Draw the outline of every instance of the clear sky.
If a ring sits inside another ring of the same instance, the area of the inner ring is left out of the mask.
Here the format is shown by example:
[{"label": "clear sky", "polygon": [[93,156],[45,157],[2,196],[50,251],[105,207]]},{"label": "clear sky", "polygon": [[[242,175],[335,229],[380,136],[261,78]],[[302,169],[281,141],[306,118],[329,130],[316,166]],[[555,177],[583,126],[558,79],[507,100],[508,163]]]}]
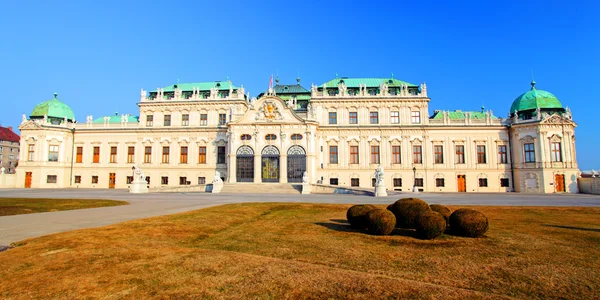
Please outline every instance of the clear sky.
[{"label": "clear sky", "polygon": [[254,97],[266,89],[271,74],[279,75],[282,83],[294,83],[299,73],[304,87],[329,81],[337,75],[351,77],[387,77],[393,72],[396,78],[416,84],[426,81],[430,98],[430,114],[435,109],[479,110],[482,104],[499,116],[506,117],[512,101],[528,89],[533,73],[539,89],[550,91],[571,109],[578,126],[575,132],[580,169],[600,169],[599,141],[597,132],[600,107],[598,93],[600,62],[600,1],[292,1],[143,1],[7,1],[0,2],[0,83],[3,90],[0,125],[18,127],[23,113],[29,115],[36,104],[52,98],[53,91],[73,109],[77,120],[84,121],[87,114],[99,117],[117,112],[138,115],[139,88],[150,90],[175,83],[223,80],[227,77],[236,85],[243,85]]}]

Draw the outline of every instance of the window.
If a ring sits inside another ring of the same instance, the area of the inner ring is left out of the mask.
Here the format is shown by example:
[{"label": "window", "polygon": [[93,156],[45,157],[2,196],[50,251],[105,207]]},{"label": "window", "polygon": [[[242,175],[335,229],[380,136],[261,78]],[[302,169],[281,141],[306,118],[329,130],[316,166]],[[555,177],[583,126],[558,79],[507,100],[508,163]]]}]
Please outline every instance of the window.
[{"label": "window", "polygon": [[559,142],[553,142],[551,145],[552,162],[562,162],[561,143]]},{"label": "window", "polygon": [[423,178],[415,178],[415,186],[419,187],[423,187]]},{"label": "window", "polygon": [[329,183],[330,181],[330,185],[338,185],[338,178],[330,178]]},{"label": "window", "polygon": [[128,149],[127,163],[134,163],[135,155],[135,147],[133,146],[129,146]]},{"label": "window", "polygon": [[94,147],[93,148],[93,163],[99,163],[100,151],[100,147],[96,146]]},{"label": "window", "polygon": [[147,146],[145,147],[144,158],[144,163],[151,163],[152,149],[152,147],[151,146]]},{"label": "window", "polygon": [[251,140],[251,138],[252,138],[250,134],[242,134],[241,136],[241,140]]},{"label": "window", "polygon": [[358,187],[360,185],[359,182],[359,178],[351,178],[351,186]]},{"label": "window", "polygon": [[[32,161],[34,160],[34,156],[35,152],[34,153],[35,145],[28,145],[28,161]],[[79,160],[78,162],[80,162]],[[78,148],[79,150],[79,147]]]},{"label": "window", "polygon": [[58,157],[59,147],[60,146],[52,145],[50,146],[49,147],[49,152],[48,161],[56,162],[58,161]]},{"label": "window", "polygon": [[527,143],[523,145],[525,146],[524,147],[525,161],[526,163],[535,162],[535,155],[534,144],[532,143]]},{"label": "window", "polygon": [[329,90],[328,92],[329,96],[335,96],[336,95],[336,91],[334,90]]},{"label": "window", "polygon": [[81,177],[80,175],[76,175],[74,178],[74,183],[79,184],[81,184]]},{"label": "window", "polygon": [[395,164],[401,164],[401,151],[400,146],[392,146],[392,163]]},{"label": "window", "polygon": [[337,112],[329,112],[329,124],[337,124]]},{"label": "window", "polygon": [[217,150],[217,163],[220,164],[225,164],[225,146],[218,146]]},{"label": "window", "polygon": [[302,140],[303,136],[300,134],[294,134],[291,136],[291,140]]},{"label": "window", "polygon": [[445,185],[444,178],[436,178],[436,187],[444,187]]},{"label": "window", "polygon": [[274,140],[278,139],[276,138],[278,137],[274,134],[268,134],[266,135],[265,136],[265,140],[269,141]]},{"label": "window", "polygon": [[161,179],[161,185],[168,185],[168,176],[162,176]]},{"label": "window", "polygon": [[464,145],[456,145],[455,148],[456,155],[455,156],[455,163],[458,164],[464,164],[465,162]]},{"label": "window", "polygon": [[57,183],[57,175],[47,175],[47,183]]},{"label": "window", "polygon": [[182,185],[187,185],[187,177],[179,177],[179,184]]},{"label": "window", "polygon": [[393,186],[396,187],[402,187],[402,178],[393,178]]},{"label": "window", "polygon": [[226,123],[226,114],[219,114],[219,123],[217,124],[221,125],[225,125]]},{"label": "window", "polygon": [[487,178],[479,178],[479,187],[487,187],[488,185],[488,183]]},{"label": "window", "polygon": [[391,114],[391,123],[394,124],[398,124],[399,122],[399,112],[397,111],[392,111]]},{"label": "window", "polygon": [[92,184],[98,184],[98,176],[92,176],[91,181]]},{"label": "window", "polygon": [[200,125],[202,126],[206,126],[207,124],[207,114],[201,114],[200,117]]},{"label": "window", "polygon": [[126,184],[131,184],[133,181],[133,176],[126,176]]},{"label": "window", "polygon": [[444,163],[443,154],[443,146],[441,145],[435,145],[434,148],[434,155],[435,163],[438,164],[442,164]]},{"label": "window", "polygon": [[371,159],[370,157],[371,164],[379,164],[380,162],[379,150],[379,146],[371,146]]},{"label": "window", "polygon": [[199,156],[198,163],[201,164],[205,164],[206,162],[206,147],[204,146],[200,146],[199,149]]},{"label": "window", "polygon": [[153,125],[153,115],[147,115],[146,118],[146,126],[148,127],[152,127]]},{"label": "window", "polygon": [[163,125],[166,126],[171,126],[171,115],[164,115],[164,120]]},{"label": "window", "polygon": [[422,146],[420,145],[414,145],[413,148],[413,163],[416,164],[422,164]]},{"label": "window", "polygon": [[359,150],[358,146],[350,146],[350,164],[358,164],[359,162]]},{"label": "window", "polygon": [[83,147],[77,147],[76,150],[76,158],[75,162],[78,163],[82,163],[83,149]]},{"label": "window", "polygon": [[420,111],[412,111],[411,114],[411,119],[413,124],[420,124],[421,122],[420,115]]},{"label": "window", "polygon": [[374,89],[369,89],[368,92],[370,96],[375,96],[376,94],[376,90]]},{"label": "window", "polygon": [[370,124],[376,124],[380,123],[378,121],[378,112],[370,112]]},{"label": "window", "polygon": [[182,126],[189,126],[189,114],[182,114]]},{"label": "window", "polygon": [[506,164],[507,162],[507,146],[505,145],[498,145],[498,163],[502,164]]},{"label": "window", "polygon": [[477,145],[477,162],[480,164],[486,164],[486,149],[485,145]]},{"label": "window", "polygon": [[110,153],[110,163],[116,163],[117,161],[117,147],[115,146],[111,146]]},{"label": "window", "polygon": [[357,112],[349,112],[349,124],[356,124],[358,123],[357,118]]},{"label": "window", "polygon": [[375,187],[376,183],[376,178],[372,178],[371,183],[372,183],[372,187]]},{"label": "window", "polygon": [[162,163],[169,163],[170,149],[170,147],[168,146],[163,146],[162,151]]},{"label": "window", "polygon": [[186,146],[182,146],[180,150],[180,163],[185,164],[187,164],[188,160],[188,147]]},{"label": "window", "polygon": [[338,162],[338,147],[336,146],[330,146],[329,149],[329,163],[332,164],[337,164]]},{"label": "window", "polygon": [[501,178],[500,181],[500,186],[503,187],[509,187],[509,179],[507,178]]},{"label": "window", "polygon": [[206,184],[206,178],[204,177],[198,177],[198,184]]}]

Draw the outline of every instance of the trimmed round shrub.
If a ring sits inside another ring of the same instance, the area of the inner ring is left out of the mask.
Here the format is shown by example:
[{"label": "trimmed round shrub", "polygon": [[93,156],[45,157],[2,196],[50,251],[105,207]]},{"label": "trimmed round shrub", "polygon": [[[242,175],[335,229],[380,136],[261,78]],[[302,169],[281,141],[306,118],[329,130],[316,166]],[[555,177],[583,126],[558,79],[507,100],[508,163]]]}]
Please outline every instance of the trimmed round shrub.
[{"label": "trimmed round shrub", "polygon": [[387,235],[391,234],[395,227],[396,223],[396,219],[393,213],[387,210],[383,209],[375,209],[368,212],[366,217],[367,221],[368,233],[375,235]]},{"label": "trimmed round shrub", "polygon": [[351,227],[359,229],[363,229],[367,228],[367,221],[366,216],[368,212],[378,208],[373,205],[368,204],[366,205],[355,205],[349,208],[347,212],[347,219],[351,226]]},{"label": "trimmed round shrub", "polygon": [[434,211],[425,211],[417,217],[416,224],[416,232],[418,237],[422,239],[434,239],[439,236],[445,231],[446,227],[446,221],[443,216],[439,213]]},{"label": "trimmed round shrub", "polygon": [[424,201],[420,199],[416,198],[404,198],[397,201],[391,205],[390,210],[396,217],[396,227],[405,228],[415,228],[416,218],[422,213],[430,210],[429,205]]},{"label": "trimmed round shrub", "polygon": [[462,208],[455,211],[451,214],[449,219],[450,229],[453,234],[461,236],[470,237],[480,237],[484,235],[487,231],[489,226],[487,217],[482,213],[472,209]]},{"label": "trimmed round shrub", "polygon": [[437,204],[432,204],[434,205],[430,205],[431,210],[436,212],[440,214],[444,217],[445,220],[447,225],[449,225],[449,218],[452,212],[451,213],[450,209],[443,205]]}]

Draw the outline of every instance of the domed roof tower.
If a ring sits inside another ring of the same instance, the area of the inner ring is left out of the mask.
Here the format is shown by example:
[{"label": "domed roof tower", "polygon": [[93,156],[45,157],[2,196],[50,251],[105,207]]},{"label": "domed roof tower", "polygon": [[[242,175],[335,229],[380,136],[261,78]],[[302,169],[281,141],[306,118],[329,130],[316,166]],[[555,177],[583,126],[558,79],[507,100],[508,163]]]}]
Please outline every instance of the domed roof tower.
[{"label": "domed roof tower", "polygon": [[54,98],[43,102],[39,104],[35,107],[30,115],[30,119],[42,119],[45,115],[51,123],[55,124],[59,124],[66,118],[68,122],[74,122],[75,117],[73,112],[69,106],[61,101],[57,99],[57,93],[54,93]]},{"label": "domed roof tower", "polygon": [[565,110],[556,96],[549,92],[543,90],[539,90],[535,88],[536,81],[532,81],[530,91],[522,94],[513,101],[510,111],[510,116],[513,117],[516,113],[526,119],[531,118],[537,112],[546,112],[550,114],[558,112],[559,113],[565,112]]}]

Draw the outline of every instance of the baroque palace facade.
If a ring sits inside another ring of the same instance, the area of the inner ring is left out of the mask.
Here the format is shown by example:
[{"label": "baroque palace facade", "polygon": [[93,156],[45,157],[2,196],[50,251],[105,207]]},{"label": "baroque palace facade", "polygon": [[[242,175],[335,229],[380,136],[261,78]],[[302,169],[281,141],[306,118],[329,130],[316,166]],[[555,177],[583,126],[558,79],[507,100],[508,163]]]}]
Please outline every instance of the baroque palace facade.
[{"label": "baroque palace facade", "polygon": [[410,191],[415,187],[421,191],[438,192],[504,192],[511,191],[541,193],[564,192],[576,193],[579,173],[575,153],[574,123],[569,112],[552,93],[536,89],[533,81],[530,90],[513,100],[508,118],[500,118],[487,111],[436,111],[430,116],[427,86],[412,84],[392,78],[349,78],[343,77],[306,89],[298,83],[289,85],[277,84],[256,99],[244,94],[244,89],[226,81],[176,84],[149,92],[141,90],[139,117],[116,114],[95,119],[89,115],[85,122],[76,122],[70,107],[55,97],[36,106],[28,119],[24,114],[21,126],[21,154],[17,176],[18,186],[37,188],[127,188],[133,179],[132,168],[138,165],[143,169],[150,187],[209,184],[217,170],[226,183],[286,183],[301,182],[303,173],[307,172],[310,183],[346,186],[373,187],[376,168],[381,165],[385,172],[385,184],[388,189]]}]

